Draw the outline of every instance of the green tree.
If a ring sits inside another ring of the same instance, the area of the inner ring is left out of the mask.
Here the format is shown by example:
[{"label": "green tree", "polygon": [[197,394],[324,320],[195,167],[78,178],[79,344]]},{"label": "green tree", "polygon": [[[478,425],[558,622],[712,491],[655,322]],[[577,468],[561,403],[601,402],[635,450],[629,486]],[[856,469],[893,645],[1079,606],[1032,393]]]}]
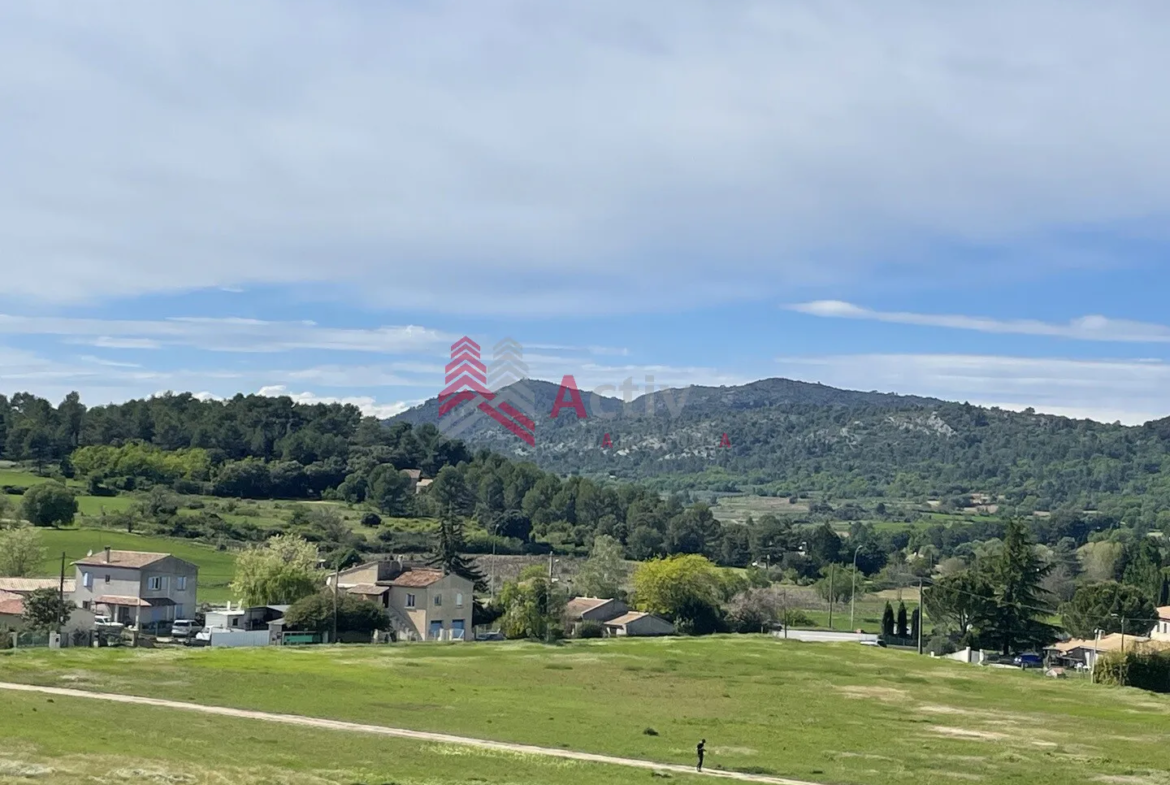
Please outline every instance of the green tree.
[{"label": "green tree", "polygon": [[368,512],[361,517],[361,525],[368,527],[374,528],[378,527],[382,524],[382,520],[380,516],[372,512]]},{"label": "green tree", "polygon": [[907,609],[904,603],[900,601],[898,606],[896,619],[895,634],[897,638],[907,638],[909,634]]},{"label": "green tree", "polygon": [[41,632],[58,631],[68,618],[74,606],[70,603],[62,599],[57,589],[49,588],[43,588],[32,591],[24,600],[24,610],[22,619],[29,628]]},{"label": "green tree", "polygon": [[820,573],[822,577],[818,580],[814,587],[818,595],[828,603],[836,604],[849,602],[855,589],[860,593],[863,589],[865,581],[864,577],[859,571],[855,572],[852,565],[843,566],[835,564],[831,564],[821,569]]},{"label": "green tree", "polygon": [[321,584],[321,573],[318,568],[318,552],[315,546],[296,535],[276,535],[260,546],[255,546],[244,551],[237,558],[232,590],[245,604],[253,606],[280,604],[291,604],[318,591]]},{"label": "green tree", "polygon": [[1099,629],[1105,634],[1123,631],[1123,618],[1126,634],[1146,635],[1156,622],[1157,612],[1152,600],[1139,588],[1113,581],[1081,586],[1077,589],[1071,600],[1059,607],[1064,628],[1074,637],[1092,638]]},{"label": "green tree", "polygon": [[983,575],[973,570],[965,570],[937,579],[932,586],[924,588],[922,600],[926,612],[936,627],[952,629],[962,635],[970,633],[977,624],[991,613],[992,601],[992,588]]},{"label": "green tree", "polygon": [[383,464],[374,468],[368,479],[366,499],[376,505],[381,512],[393,516],[402,517],[409,514],[411,497],[410,478],[391,464]]},{"label": "green tree", "polygon": [[598,535],[594,540],[590,555],[583,563],[572,581],[574,590],[580,595],[604,598],[618,597],[628,573],[623,557],[621,544],[614,538],[604,535]]},{"label": "green tree", "polygon": [[664,616],[675,621],[680,631],[704,634],[718,631],[722,625],[722,614],[720,606],[725,581],[718,567],[704,557],[696,554],[674,556],[642,563],[635,570],[633,576],[634,597],[639,610]]},{"label": "green tree", "polygon": [[21,505],[24,519],[36,526],[56,526],[72,523],[78,508],[77,498],[65,486],[55,482],[46,482],[32,487],[23,495]]},{"label": "green tree", "polygon": [[1126,551],[1126,565],[1122,579],[1122,583],[1132,586],[1140,590],[1155,603],[1161,599],[1166,578],[1163,569],[1163,559],[1160,550],[1150,537],[1144,537],[1133,547]]},{"label": "green tree", "polygon": [[29,577],[36,574],[45,556],[45,550],[40,532],[31,526],[20,525],[7,529],[0,529],[0,577]]},{"label": "green tree", "polygon": [[982,640],[1000,650],[1006,656],[1026,648],[1041,647],[1055,639],[1056,629],[1042,619],[1052,611],[1047,604],[1047,595],[1043,588],[1044,579],[1053,566],[1044,562],[1036,552],[1022,523],[1013,519],[1006,525],[1002,550],[980,567],[992,589],[990,613],[982,622],[980,632]]},{"label": "green tree", "polygon": [[921,621],[921,607],[916,607],[911,615],[909,637],[914,640],[918,639],[920,635]]},{"label": "green tree", "polygon": [[[375,631],[387,629],[389,625],[385,610],[375,603],[356,596],[339,592],[336,599],[337,634],[348,633],[370,635]],[[291,605],[285,615],[285,629],[298,631],[331,632],[333,628],[334,614],[334,596],[332,591],[321,591],[301,598]]]},{"label": "green tree", "polygon": [[463,519],[451,508],[446,508],[441,515],[435,551],[428,561],[428,565],[442,569],[444,572],[457,575],[472,582],[477,593],[486,593],[488,589],[485,578],[474,562],[464,556],[462,552],[465,547]]},{"label": "green tree", "polygon": [[499,605],[504,611],[500,621],[501,630],[506,637],[516,639],[526,638],[536,640],[546,640],[559,637],[563,634],[560,624],[566,600],[565,595],[542,574],[525,580],[505,583],[499,597]]},{"label": "green tree", "polygon": [[881,623],[882,635],[885,637],[893,637],[895,630],[895,615],[892,605],[887,601],[884,608]]}]

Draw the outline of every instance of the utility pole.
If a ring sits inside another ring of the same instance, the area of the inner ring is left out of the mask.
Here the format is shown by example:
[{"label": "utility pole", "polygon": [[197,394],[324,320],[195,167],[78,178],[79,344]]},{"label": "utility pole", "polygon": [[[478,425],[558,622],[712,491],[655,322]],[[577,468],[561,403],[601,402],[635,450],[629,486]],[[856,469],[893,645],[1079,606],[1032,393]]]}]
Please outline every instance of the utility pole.
[{"label": "utility pole", "polygon": [[834,591],[835,564],[830,565],[829,602],[829,610],[828,625],[830,630],[834,629],[833,626]]},{"label": "utility pole", "polygon": [[333,582],[333,609],[332,632],[332,638],[331,643],[337,644],[338,608],[339,574],[339,564],[335,563],[335,570]]},{"label": "utility pole", "polygon": [[[65,601],[64,590],[65,571],[66,553],[62,552],[61,557],[61,561],[59,587],[59,599],[63,607]],[[62,618],[60,623],[65,624],[66,619]]]},{"label": "utility pole", "polygon": [[850,613],[850,631],[853,632],[856,630],[854,620],[856,584],[857,562],[857,558],[861,545],[857,545],[853,559],[853,570],[851,580]]},{"label": "utility pole", "polygon": [[787,592],[786,587],[783,590],[784,616],[784,624],[783,622],[784,638],[788,639],[788,615]]},{"label": "utility pole", "polygon": [[1121,629],[1120,650],[1123,655],[1125,651],[1125,632],[1126,618],[1121,616]]},{"label": "utility pole", "polygon": [[925,619],[923,596],[923,580],[920,576],[919,583],[919,596],[918,615],[919,613],[917,636],[917,650],[919,655],[923,655],[923,630]]}]

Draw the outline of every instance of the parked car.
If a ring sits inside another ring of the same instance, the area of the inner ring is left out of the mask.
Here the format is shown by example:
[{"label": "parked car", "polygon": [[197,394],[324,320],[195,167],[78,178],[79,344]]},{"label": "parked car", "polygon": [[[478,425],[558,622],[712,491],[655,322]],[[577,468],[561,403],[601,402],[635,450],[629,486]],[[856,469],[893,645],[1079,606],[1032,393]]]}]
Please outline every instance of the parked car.
[{"label": "parked car", "polygon": [[179,639],[188,640],[192,638],[199,632],[200,628],[194,620],[175,620],[172,624],[170,633],[172,638]]},{"label": "parked car", "polygon": [[500,631],[491,631],[487,632],[476,633],[475,640],[480,641],[501,641],[506,640],[505,636]]},{"label": "parked car", "polygon": [[206,627],[196,632],[193,638],[195,645],[210,645],[211,637],[211,629]]},{"label": "parked car", "polygon": [[1015,657],[1011,664],[1024,669],[1031,668],[1038,668],[1043,666],[1043,660],[1038,654],[1022,654]]}]

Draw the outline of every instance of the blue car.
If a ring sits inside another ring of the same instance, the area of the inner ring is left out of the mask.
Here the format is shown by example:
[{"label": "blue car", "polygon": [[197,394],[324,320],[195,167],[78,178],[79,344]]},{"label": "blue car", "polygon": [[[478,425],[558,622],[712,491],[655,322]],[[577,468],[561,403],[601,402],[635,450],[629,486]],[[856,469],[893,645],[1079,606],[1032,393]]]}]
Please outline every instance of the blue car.
[{"label": "blue car", "polygon": [[1021,668],[1038,668],[1042,666],[1043,662],[1041,656],[1034,654],[1020,654],[1013,661],[1014,665]]}]

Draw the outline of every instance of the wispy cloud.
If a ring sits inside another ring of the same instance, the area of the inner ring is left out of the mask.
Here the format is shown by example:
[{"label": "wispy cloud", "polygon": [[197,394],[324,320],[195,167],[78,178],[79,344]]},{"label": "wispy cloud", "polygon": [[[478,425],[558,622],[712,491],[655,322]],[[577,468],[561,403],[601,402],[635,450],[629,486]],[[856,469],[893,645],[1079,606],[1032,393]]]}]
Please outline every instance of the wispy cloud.
[{"label": "wispy cloud", "polygon": [[1066,323],[1057,323],[1025,319],[1000,319],[976,316],[878,311],[837,300],[823,300],[784,306],[790,310],[819,317],[875,321],[899,324],[927,326],[992,333],[1047,336],[1092,341],[1151,343],[1170,343],[1170,326],[1160,324],[1111,318],[1099,315],[1089,315],[1073,319]]},{"label": "wispy cloud", "polygon": [[1084,360],[984,355],[936,354],[842,354],[834,355],[777,358],[780,375],[844,388],[902,393],[1016,409],[1031,407],[1043,412],[1087,417],[1101,421],[1137,424],[1170,415],[1170,364],[1160,361]]},{"label": "wispy cloud", "polygon": [[278,352],[302,349],[388,353],[431,352],[443,349],[458,336],[434,329],[416,326],[385,326],[367,329],[327,327],[310,322],[282,322],[240,318],[179,317],[161,320],[126,320],[75,318],[52,316],[24,316],[0,314],[0,335],[59,335],[71,342],[103,348],[130,349],[157,349],[165,345],[184,346],[219,352]]}]

